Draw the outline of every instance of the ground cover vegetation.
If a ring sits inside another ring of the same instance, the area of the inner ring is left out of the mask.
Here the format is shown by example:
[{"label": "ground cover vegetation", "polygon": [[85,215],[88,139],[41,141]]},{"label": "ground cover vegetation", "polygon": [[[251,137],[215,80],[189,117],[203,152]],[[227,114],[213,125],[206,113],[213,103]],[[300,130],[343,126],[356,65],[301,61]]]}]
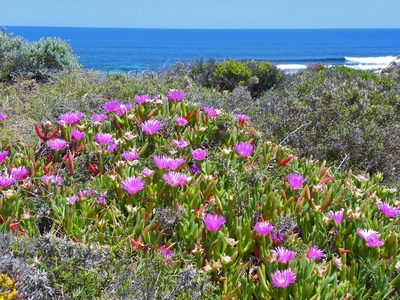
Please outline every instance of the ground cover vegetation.
[{"label": "ground cover vegetation", "polygon": [[[109,75],[93,72],[60,70],[46,82],[23,73],[3,77],[0,88],[0,168],[0,295],[5,299],[360,299],[398,299],[400,289],[399,214],[397,166],[399,82],[391,78],[341,67],[314,66],[296,74],[285,74],[269,63],[229,61],[219,62],[196,62],[191,65],[180,63],[160,75],[147,72],[137,76]],[[266,70],[272,77],[265,78],[254,70]],[[269,82],[261,87],[251,90],[255,83]]]}]

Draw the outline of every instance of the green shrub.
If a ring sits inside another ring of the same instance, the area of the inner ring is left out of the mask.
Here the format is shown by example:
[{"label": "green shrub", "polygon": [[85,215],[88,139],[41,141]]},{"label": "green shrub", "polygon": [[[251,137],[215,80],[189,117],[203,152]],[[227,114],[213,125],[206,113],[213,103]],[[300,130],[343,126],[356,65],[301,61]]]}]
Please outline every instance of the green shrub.
[{"label": "green shrub", "polygon": [[17,77],[36,79],[37,81],[44,82],[54,75],[63,71],[74,69],[79,69],[78,58],[72,54],[72,49],[68,43],[58,38],[43,38],[38,41],[29,43],[21,37],[15,37],[11,34],[7,34],[4,28],[0,35],[0,80],[10,80]]}]

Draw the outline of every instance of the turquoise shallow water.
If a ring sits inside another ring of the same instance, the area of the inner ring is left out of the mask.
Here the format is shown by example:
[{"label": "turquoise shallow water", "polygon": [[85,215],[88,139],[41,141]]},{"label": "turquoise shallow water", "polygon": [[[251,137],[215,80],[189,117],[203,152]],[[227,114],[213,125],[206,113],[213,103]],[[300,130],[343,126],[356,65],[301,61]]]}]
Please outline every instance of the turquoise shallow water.
[{"label": "turquoise shallow water", "polygon": [[113,28],[77,28],[55,27],[6,27],[9,33],[13,32],[15,36],[22,36],[31,41],[44,37],[58,37],[69,41],[76,55],[80,56],[80,62],[85,68],[99,70],[105,72],[139,72],[143,70],[150,70],[155,71],[164,69],[172,65],[178,60],[190,63],[197,59],[206,60],[210,59],[221,60],[227,58],[265,60],[272,62],[282,69],[293,70],[303,68],[310,64],[319,63],[330,65],[346,65],[357,68],[370,70],[384,67],[395,57],[400,54],[400,29],[315,29],[287,30],[216,30],[184,29],[135,29]]}]

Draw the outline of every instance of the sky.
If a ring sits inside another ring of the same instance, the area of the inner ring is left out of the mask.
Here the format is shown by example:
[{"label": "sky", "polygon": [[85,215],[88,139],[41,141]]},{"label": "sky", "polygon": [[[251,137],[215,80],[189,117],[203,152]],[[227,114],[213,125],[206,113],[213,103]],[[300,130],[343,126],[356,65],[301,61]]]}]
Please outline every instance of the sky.
[{"label": "sky", "polygon": [[0,26],[51,26],[74,27],[113,27],[136,28],[203,28],[226,29],[263,29],[328,28],[400,28],[400,0],[199,0],[195,1],[185,0],[64,0],[14,0],[10,1],[2,1],[0,8]]}]

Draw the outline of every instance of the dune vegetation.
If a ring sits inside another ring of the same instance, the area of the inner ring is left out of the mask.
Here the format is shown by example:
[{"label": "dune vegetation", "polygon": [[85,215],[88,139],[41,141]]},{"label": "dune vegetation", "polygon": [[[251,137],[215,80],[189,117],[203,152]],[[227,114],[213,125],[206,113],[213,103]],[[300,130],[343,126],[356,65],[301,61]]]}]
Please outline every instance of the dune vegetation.
[{"label": "dune vegetation", "polygon": [[[10,45],[0,52],[0,101],[0,299],[399,299],[400,278],[398,174],[400,85],[397,75],[391,77],[340,67],[314,66],[295,74],[287,74],[267,62],[244,62],[235,60],[180,63],[162,73],[145,72],[133,77],[120,74],[107,74],[82,70],[67,43],[56,39],[29,44],[4,32],[0,34],[0,45]],[[31,53],[29,60],[9,52],[21,51]]]}]

